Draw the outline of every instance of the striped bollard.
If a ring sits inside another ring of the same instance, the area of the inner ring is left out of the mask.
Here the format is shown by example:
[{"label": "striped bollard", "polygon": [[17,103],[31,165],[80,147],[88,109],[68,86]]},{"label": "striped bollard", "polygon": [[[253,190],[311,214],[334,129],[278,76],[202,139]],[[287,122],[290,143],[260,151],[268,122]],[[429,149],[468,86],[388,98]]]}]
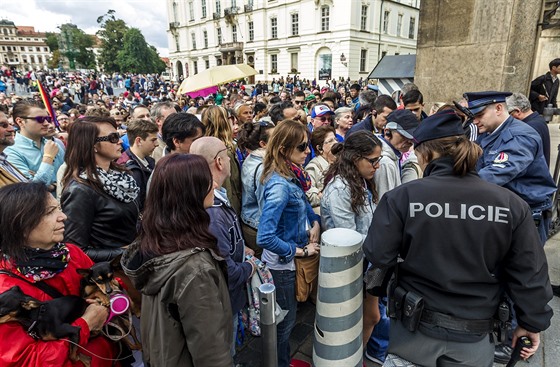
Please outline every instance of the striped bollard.
[{"label": "striped bollard", "polygon": [[350,367],[354,366],[362,367],[363,349],[362,343],[363,323],[363,266],[362,235],[355,231],[347,229],[337,228],[324,232],[321,237],[322,244],[320,254],[320,259],[314,337],[313,359],[314,367]]}]

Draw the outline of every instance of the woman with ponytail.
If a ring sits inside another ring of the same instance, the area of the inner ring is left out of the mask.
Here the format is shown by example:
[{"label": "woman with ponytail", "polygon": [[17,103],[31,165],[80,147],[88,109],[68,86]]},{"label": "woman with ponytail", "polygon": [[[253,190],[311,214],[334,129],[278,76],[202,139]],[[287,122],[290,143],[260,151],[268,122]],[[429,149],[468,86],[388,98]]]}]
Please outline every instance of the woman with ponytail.
[{"label": "woman with ponytail", "polygon": [[[521,198],[511,191],[483,180],[477,174],[475,168],[482,150],[464,135],[461,118],[452,110],[444,110],[424,119],[413,135],[416,155],[423,172],[423,178],[402,185],[384,194],[374,213],[371,226],[363,246],[366,257],[372,264],[371,277],[367,279],[367,290],[377,296],[384,296],[389,289],[389,304],[397,305],[404,301],[403,309],[393,308],[391,314],[389,354],[385,363],[392,365],[404,365],[402,359],[416,365],[436,366],[451,365],[474,366],[492,366],[494,358],[493,319],[505,289],[515,303],[518,325],[513,332],[512,348],[524,336],[532,340],[532,346],[522,348],[521,357],[525,359],[535,353],[539,344],[539,332],[549,327],[553,312],[547,304],[552,297],[545,256],[530,208]],[[493,164],[504,167],[509,163],[507,154],[498,152]],[[394,273],[391,285],[386,286]]]}]

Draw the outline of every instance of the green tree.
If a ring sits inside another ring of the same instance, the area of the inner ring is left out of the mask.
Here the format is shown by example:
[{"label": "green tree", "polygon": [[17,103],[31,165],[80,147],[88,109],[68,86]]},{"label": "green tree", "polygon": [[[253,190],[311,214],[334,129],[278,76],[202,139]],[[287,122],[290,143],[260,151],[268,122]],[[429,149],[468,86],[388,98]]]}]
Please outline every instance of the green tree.
[{"label": "green tree", "polygon": [[48,67],[51,69],[57,69],[59,66],[60,61],[61,63],[61,57],[60,50],[57,49],[52,52],[52,56],[48,61]]},{"label": "green tree", "polygon": [[46,35],[46,42],[45,42],[50,49],[51,52],[57,51],[59,47],[58,42],[58,34],[50,32],[47,32]]},{"label": "green tree", "polygon": [[75,25],[71,24],[64,24],[59,27],[61,32],[59,37],[63,55],[69,60],[70,68],[82,68],[91,69],[95,68],[95,56],[92,49],[95,43],[94,38],[86,33]]},{"label": "green tree", "polygon": [[154,46],[148,45],[139,29],[135,28],[130,28],[123,37],[123,46],[121,50],[118,54],[117,60],[121,70],[136,73],[159,73],[165,70],[165,64],[161,60]]},{"label": "green tree", "polygon": [[112,72],[121,71],[119,64],[117,60],[119,51],[123,49],[123,39],[128,30],[126,23],[120,19],[115,19],[115,10],[108,10],[107,14],[98,17],[97,22],[101,28],[97,33],[102,42],[101,47],[101,52],[99,56],[99,63],[106,72]]}]

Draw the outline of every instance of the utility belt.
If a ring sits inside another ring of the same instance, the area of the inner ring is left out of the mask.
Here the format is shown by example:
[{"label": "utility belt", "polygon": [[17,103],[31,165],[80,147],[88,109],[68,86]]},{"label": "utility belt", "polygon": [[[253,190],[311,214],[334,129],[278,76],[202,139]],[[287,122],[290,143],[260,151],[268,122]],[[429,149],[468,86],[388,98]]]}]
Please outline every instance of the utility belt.
[{"label": "utility belt", "polygon": [[409,331],[414,332],[417,330],[420,322],[458,332],[474,334],[483,334],[496,332],[498,340],[505,340],[507,333],[507,329],[511,324],[509,323],[510,315],[509,305],[506,300],[501,302],[496,315],[496,319],[476,320],[467,320],[445,314],[425,308],[423,297],[412,291],[407,291],[399,286],[389,288],[388,317],[399,320]]}]

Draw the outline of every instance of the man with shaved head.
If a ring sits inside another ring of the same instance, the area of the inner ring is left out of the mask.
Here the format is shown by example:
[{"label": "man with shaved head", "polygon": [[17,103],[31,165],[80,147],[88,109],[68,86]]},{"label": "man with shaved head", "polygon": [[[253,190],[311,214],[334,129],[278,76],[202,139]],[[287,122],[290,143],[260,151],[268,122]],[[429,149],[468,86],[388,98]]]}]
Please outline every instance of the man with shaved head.
[{"label": "man with shaved head", "polygon": [[244,262],[245,254],[255,255],[253,251],[245,246],[245,242],[242,235],[241,225],[238,216],[228,200],[226,191],[222,186],[230,174],[230,159],[227,153],[227,148],[222,141],[214,137],[201,137],[192,143],[189,153],[199,155],[205,158],[210,168],[214,182],[214,205],[206,210],[211,218],[210,230],[217,239],[220,253],[227,263],[229,293],[233,313],[232,318],[234,329],[234,334],[232,348],[232,354],[234,354],[238,323],[238,314],[245,305],[247,297],[246,283],[253,273],[255,269],[252,262]]}]

